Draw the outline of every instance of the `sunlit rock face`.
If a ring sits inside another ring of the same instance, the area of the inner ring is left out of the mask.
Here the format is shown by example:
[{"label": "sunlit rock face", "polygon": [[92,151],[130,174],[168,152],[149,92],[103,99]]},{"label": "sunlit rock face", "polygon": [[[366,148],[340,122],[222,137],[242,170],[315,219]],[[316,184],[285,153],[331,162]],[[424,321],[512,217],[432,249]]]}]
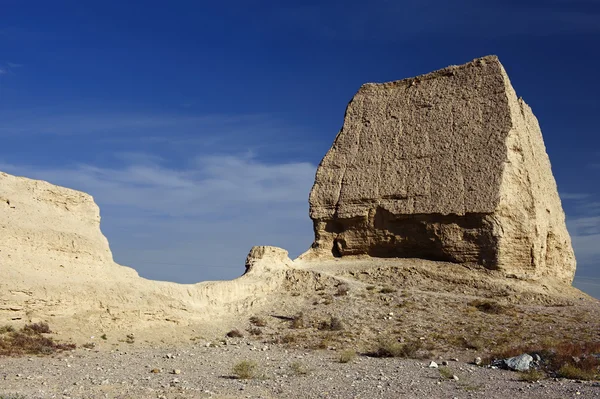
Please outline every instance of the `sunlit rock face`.
[{"label": "sunlit rock face", "polygon": [[528,105],[517,96],[502,65],[496,56],[488,56],[460,66],[452,66],[429,74],[394,82],[363,85],[347,107],[344,124],[333,145],[320,164],[310,196],[310,216],[314,222],[315,240],[310,254],[321,256],[369,255],[376,257],[414,257],[463,263],[475,263],[522,277],[550,276],[571,283],[575,270],[575,260],[560,200],[538,122]]}]

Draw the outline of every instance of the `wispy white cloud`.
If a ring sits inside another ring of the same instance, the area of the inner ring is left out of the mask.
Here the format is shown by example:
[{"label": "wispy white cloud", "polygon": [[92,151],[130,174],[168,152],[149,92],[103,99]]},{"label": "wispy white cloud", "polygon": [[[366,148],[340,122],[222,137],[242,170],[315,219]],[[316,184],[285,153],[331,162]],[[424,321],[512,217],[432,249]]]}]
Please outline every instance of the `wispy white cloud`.
[{"label": "wispy white cloud", "polygon": [[581,193],[560,193],[560,198],[563,200],[582,200],[587,198],[591,195],[587,194]]},{"label": "wispy white cloud", "polygon": [[[312,239],[311,223],[308,217],[308,194],[314,178],[316,166],[308,163],[266,163],[250,155],[198,156],[177,169],[164,166],[159,159],[150,154],[120,154],[129,163],[121,168],[110,168],[84,164],[51,169],[29,167],[25,165],[0,165],[0,170],[39,179],[91,193],[102,209],[103,229],[111,242],[117,261],[135,267],[143,276],[186,282],[215,278],[230,278],[242,273],[244,258],[252,245],[270,245],[283,246],[295,256],[308,248]],[[177,270],[166,265],[177,265]]]},{"label": "wispy white cloud", "polygon": [[4,69],[0,68],[0,76],[1,74],[5,74],[8,72]]},{"label": "wispy white cloud", "polygon": [[[271,130],[281,127],[276,120],[267,115],[255,114],[237,116],[225,115],[186,115],[152,114],[146,113],[84,112],[74,113],[59,109],[46,109],[29,109],[25,111],[15,111],[0,113],[4,124],[0,128],[0,136],[45,135],[55,135],[59,136],[93,134],[101,133],[105,134],[132,135],[142,132],[148,140],[167,140],[175,133],[180,135],[187,133],[218,134],[232,130],[238,135],[259,129]],[[161,135],[155,136],[158,131]]]}]

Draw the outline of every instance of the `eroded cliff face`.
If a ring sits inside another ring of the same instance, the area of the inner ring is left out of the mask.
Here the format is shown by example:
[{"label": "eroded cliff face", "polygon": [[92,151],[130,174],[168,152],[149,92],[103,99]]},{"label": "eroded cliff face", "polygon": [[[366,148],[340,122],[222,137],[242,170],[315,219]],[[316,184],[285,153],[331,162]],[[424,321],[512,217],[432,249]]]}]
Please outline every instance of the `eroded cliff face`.
[{"label": "eroded cliff face", "polygon": [[254,247],[247,258],[248,269],[244,276],[230,281],[204,282],[184,285],[140,278],[135,270],[115,263],[107,240],[101,232],[99,209],[89,194],[53,185],[48,182],[13,176],[0,172],[0,324],[17,320],[26,322],[42,320],[75,329],[134,328],[170,324],[184,325],[234,314],[239,310],[265,303],[273,292],[277,292],[287,277],[286,272],[292,264],[285,250],[269,247]]},{"label": "eroded cliff face", "polygon": [[138,274],[132,269],[120,266],[114,263],[108,242],[101,232],[99,209],[89,194],[53,185],[46,182],[13,176],[0,172],[0,262],[3,266],[2,275],[8,280],[8,273],[13,281],[26,281],[44,275],[49,282],[54,279],[85,280],[110,276],[112,279],[134,277]]},{"label": "eroded cliff face", "polygon": [[463,263],[473,263],[525,277],[552,276],[571,283],[575,269],[575,260],[564,220],[564,215],[538,123],[528,106],[517,97],[504,70],[496,56],[488,56],[460,66],[453,66],[430,74],[395,82],[363,85],[347,107],[343,128],[319,166],[310,196],[310,215],[314,223],[315,239],[310,256],[340,256],[365,254],[380,257],[414,257]]}]

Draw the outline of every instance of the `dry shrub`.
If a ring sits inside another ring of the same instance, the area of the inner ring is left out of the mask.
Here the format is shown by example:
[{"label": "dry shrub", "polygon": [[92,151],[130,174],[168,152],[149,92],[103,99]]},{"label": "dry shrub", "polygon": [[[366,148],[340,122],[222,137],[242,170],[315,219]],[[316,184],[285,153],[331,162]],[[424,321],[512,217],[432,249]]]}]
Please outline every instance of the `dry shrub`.
[{"label": "dry shrub", "polygon": [[524,372],[520,372],[519,374],[519,378],[521,381],[530,382],[537,382],[541,380],[546,378],[546,374],[542,371],[534,369],[530,369],[530,370]]},{"label": "dry shrub", "polygon": [[244,336],[242,332],[241,332],[237,329],[233,329],[226,334],[227,337],[234,338],[243,338]]},{"label": "dry shrub", "polygon": [[337,286],[337,290],[335,294],[337,296],[346,296],[348,293],[350,289],[349,285],[345,283],[342,283]]},{"label": "dry shrub", "polygon": [[297,362],[293,362],[290,366],[290,369],[297,375],[307,375],[309,372],[309,368],[302,363],[298,361],[295,361]]},{"label": "dry shrub", "polygon": [[385,286],[378,292],[385,294],[397,293],[397,289],[392,287],[386,286]]},{"label": "dry shrub", "polygon": [[453,378],[454,374],[453,370],[448,367],[441,367],[438,369],[441,377],[445,379],[449,379]]},{"label": "dry shrub", "polygon": [[329,321],[323,321],[319,324],[318,328],[321,330],[336,331],[341,331],[345,328],[344,327],[343,323],[339,318],[332,316]]},{"label": "dry shrub", "polygon": [[59,351],[76,349],[74,344],[63,344],[55,342],[52,338],[46,337],[41,334],[51,331],[46,323],[34,323],[36,324],[27,325],[18,331],[11,327],[3,327],[3,332],[0,336],[0,356],[42,355],[52,354]]},{"label": "dry shrub", "polygon": [[285,344],[289,344],[297,342],[296,341],[296,336],[292,334],[287,334],[282,337],[281,338],[281,342]]},{"label": "dry shrub", "polygon": [[415,357],[422,344],[420,340],[401,343],[394,339],[388,338],[384,338],[379,341],[378,347],[375,352],[370,355],[377,357],[390,357],[413,358]]},{"label": "dry shrub", "polygon": [[352,350],[345,350],[340,353],[339,362],[342,363],[348,363],[352,361],[356,358],[357,354],[356,351]]},{"label": "dry shrub", "polygon": [[31,331],[39,334],[46,333],[51,333],[51,331],[48,324],[44,322],[38,322],[40,323],[35,323],[27,325],[24,326],[23,330]]},{"label": "dry shrub", "polygon": [[15,331],[14,327],[10,325],[6,325],[4,326],[0,326],[0,334],[4,334]]},{"label": "dry shrub", "polygon": [[292,317],[290,325],[290,328],[295,329],[299,329],[304,328],[305,324],[304,316],[303,312],[298,313]]},{"label": "dry shrub", "polygon": [[258,369],[257,363],[253,361],[242,361],[233,366],[232,373],[239,379],[251,379],[256,377]]},{"label": "dry shrub", "polygon": [[257,316],[253,316],[249,318],[251,324],[257,327],[263,327],[267,326],[267,322],[263,319]]},{"label": "dry shrub", "polygon": [[247,330],[250,335],[256,336],[259,336],[263,334],[263,331],[259,328],[253,327],[248,329]]}]

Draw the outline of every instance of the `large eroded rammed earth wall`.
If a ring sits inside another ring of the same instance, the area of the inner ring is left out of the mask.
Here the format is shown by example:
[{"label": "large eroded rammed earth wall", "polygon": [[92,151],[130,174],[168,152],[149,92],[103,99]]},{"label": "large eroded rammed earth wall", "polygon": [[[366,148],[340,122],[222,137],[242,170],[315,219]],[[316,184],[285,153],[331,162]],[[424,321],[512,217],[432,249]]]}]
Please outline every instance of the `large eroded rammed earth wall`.
[{"label": "large eroded rammed earth wall", "polygon": [[475,263],[525,277],[551,276],[571,283],[575,269],[575,260],[560,200],[537,120],[527,105],[517,97],[504,70],[496,56],[489,56],[418,77],[389,83],[363,85],[348,106],[343,127],[319,167],[310,197],[310,215],[314,222],[315,238],[312,253],[339,256],[365,254],[380,257],[415,257],[464,263]]}]

